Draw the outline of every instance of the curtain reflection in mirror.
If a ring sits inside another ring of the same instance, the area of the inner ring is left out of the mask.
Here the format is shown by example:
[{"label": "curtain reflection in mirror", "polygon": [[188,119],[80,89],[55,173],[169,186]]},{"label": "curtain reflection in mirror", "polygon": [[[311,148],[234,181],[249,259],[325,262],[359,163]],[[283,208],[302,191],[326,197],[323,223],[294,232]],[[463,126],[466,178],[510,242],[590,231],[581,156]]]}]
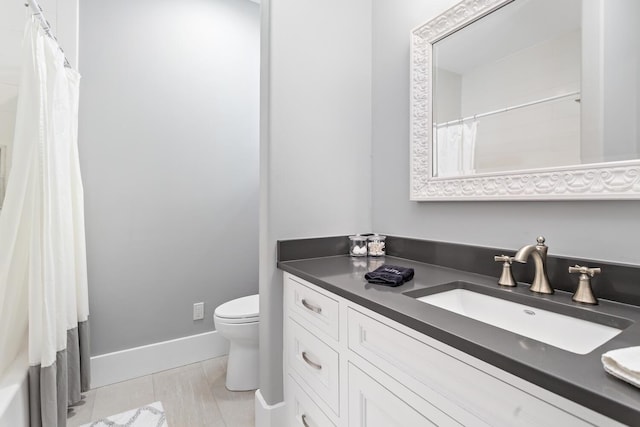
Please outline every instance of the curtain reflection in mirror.
[{"label": "curtain reflection in mirror", "polygon": [[434,147],[434,170],[437,177],[449,177],[467,175],[475,173],[475,163],[476,139],[478,124],[477,120],[474,119],[460,123],[434,127],[434,134],[437,142]]}]

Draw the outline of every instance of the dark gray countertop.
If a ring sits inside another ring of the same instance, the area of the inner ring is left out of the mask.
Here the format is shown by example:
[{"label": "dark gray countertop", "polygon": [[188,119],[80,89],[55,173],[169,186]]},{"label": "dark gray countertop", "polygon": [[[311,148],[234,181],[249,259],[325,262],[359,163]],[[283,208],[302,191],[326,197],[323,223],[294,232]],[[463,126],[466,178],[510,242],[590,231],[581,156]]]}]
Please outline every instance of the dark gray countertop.
[{"label": "dark gray countertop", "polygon": [[[277,262],[279,268],[418,331],[526,380],[625,424],[640,425],[640,390],[604,372],[600,358],[603,353],[614,349],[640,345],[640,307],[603,300],[596,306],[585,306],[572,302],[570,293],[559,291],[549,297],[530,293],[526,285],[521,283],[517,288],[502,288],[496,285],[496,278],[390,256],[381,259],[371,258],[355,258],[345,255]],[[490,288],[492,293],[501,292],[526,296],[534,305],[544,300],[556,302],[561,310],[584,310],[585,315],[599,313],[628,319],[633,323],[608,342],[585,355],[575,354],[424,303],[403,294],[404,292],[436,286],[455,281],[466,281]],[[365,273],[384,263],[414,268],[415,279],[396,288],[368,284],[364,278]]]}]

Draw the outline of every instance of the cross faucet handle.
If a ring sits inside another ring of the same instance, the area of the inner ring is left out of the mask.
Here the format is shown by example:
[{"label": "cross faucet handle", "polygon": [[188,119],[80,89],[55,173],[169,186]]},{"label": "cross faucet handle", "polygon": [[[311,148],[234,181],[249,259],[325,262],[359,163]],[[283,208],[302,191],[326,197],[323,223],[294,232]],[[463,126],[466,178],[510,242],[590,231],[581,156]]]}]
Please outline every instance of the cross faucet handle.
[{"label": "cross faucet handle", "polygon": [[569,273],[580,273],[578,287],[572,298],[573,301],[594,305],[599,303],[593,293],[591,287],[591,282],[590,278],[595,276],[597,274],[601,273],[601,268],[591,268],[584,266],[576,265],[567,269]]},{"label": "cross faucet handle", "polygon": [[497,262],[505,262],[511,265],[514,259],[515,258],[505,255],[501,255],[499,256],[494,256],[494,260]]},{"label": "cross faucet handle", "polygon": [[499,256],[494,256],[494,260],[497,262],[503,262],[503,269],[500,277],[497,283],[502,286],[514,287],[518,285],[513,275],[511,269],[511,265],[515,258],[503,254]]},{"label": "cross faucet handle", "polygon": [[594,277],[596,274],[600,274],[601,272],[601,268],[591,268],[584,266],[576,265],[572,267],[569,267],[568,272],[571,273],[575,273],[586,274],[590,276],[590,277]]}]

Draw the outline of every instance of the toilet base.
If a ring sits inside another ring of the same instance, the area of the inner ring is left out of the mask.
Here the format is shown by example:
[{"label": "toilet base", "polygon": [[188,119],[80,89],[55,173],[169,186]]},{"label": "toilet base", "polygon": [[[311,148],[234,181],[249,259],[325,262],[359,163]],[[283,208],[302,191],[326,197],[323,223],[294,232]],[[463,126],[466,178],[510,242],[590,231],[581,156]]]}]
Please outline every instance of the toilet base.
[{"label": "toilet base", "polygon": [[228,356],[226,380],[225,384],[227,389],[231,391],[248,391],[258,389],[258,347],[255,345],[244,345],[244,343],[231,342]]}]

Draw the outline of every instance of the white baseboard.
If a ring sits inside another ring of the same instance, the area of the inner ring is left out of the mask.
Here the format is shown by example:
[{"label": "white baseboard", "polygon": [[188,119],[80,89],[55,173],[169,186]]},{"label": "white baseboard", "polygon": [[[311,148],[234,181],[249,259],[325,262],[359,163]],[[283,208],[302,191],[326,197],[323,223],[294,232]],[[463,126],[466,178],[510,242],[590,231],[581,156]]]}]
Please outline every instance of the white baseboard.
[{"label": "white baseboard", "polygon": [[227,340],[214,331],[204,333],[129,349],[91,357],[91,389],[139,377],[221,356],[228,354],[229,345]]},{"label": "white baseboard", "polygon": [[286,414],[285,407],[285,402],[280,402],[274,405],[267,404],[262,395],[260,389],[257,389],[255,395],[255,427],[280,427],[285,426],[285,418]]}]

